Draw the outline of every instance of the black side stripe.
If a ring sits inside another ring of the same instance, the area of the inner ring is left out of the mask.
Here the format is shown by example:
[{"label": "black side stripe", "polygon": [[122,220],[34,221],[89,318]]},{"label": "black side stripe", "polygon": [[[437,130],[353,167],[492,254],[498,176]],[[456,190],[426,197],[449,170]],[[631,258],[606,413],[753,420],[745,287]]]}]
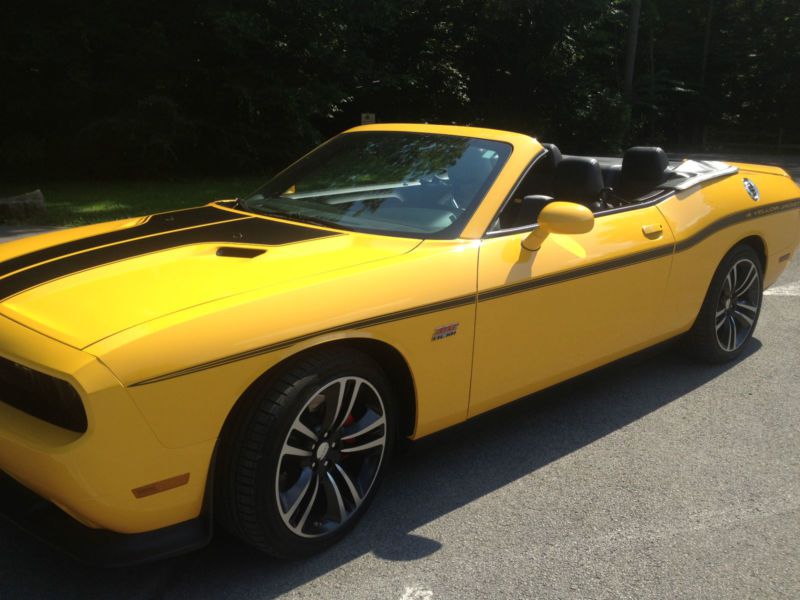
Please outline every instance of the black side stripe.
[{"label": "black side stripe", "polygon": [[659,258],[670,254],[688,249],[724,228],[751,219],[800,208],[800,197],[790,200],[736,213],[713,223],[679,244],[663,246],[652,250],[631,255],[541,278],[488,290],[479,294],[462,296],[453,299],[380,316],[339,326],[321,331],[317,331],[270,345],[193,366],[188,368],[147,379],[131,384],[134,387],[167,380],[268,353],[277,350],[282,349],[318,336],[339,331],[363,328],[476,303],[557,283]]},{"label": "black side stripe", "polygon": [[736,224],[755,218],[763,217],[778,213],[800,208],[800,198],[795,198],[783,202],[775,203],[741,211],[727,216],[715,222],[694,234],[690,237],[676,244],[676,252],[684,251],[696,245],[721,230]]},{"label": "black side stripe", "polygon": [[41,264],[0,279],[0,299],[6,299],[23,291],[68,275],[122,260],[191,244],[210,243],[232,243],[262,245],[281,245],[339,234],[333,232],[259,218],[239,216],[236,220],[187,229],[183,229],[149,237],[137,238],[125,243],[97,248]]},{"label": "black side stripe", "polygon": [[654,259],[672,254],[674,246],[669,244],[651,250],[574,269],[505,286],[490,289],[479,294],[479,300],[483,301],[551,285],[570,280],[584,277]]},{"label": "black side stripe", "polygon": [[318,336],[345,330],[360,329],[440,311],[475,304],[477,297],[473,294],[448,300],[358,321],[319,331],[314,332],[212,361],[200,364],[164,375],[151,378],[134,383],[130,387],[140,386],[161,381],[236,362],[285,348]]},{"label": "black side stripe", "polygon": [[690,249],[712,235],[726,228],[744,221],[776,213],[800,208],[800,198],[757,208],[744,210],[727,216],[709,225],[688,238],[674,245],[667,245],[650,250],[542,277],[484,291],[479,294],[479,300],[482,301],[579,278],[651,260]]},{"label": "black side stripe", "polygon": [[45,248],[0,262],[0,277],[19,270],[27,268],[46,261],[105,245],[127,241],[140,237],[191,227],[240,219],[243,215],[208,206],[152,215],[138,225],[66,242]]}]

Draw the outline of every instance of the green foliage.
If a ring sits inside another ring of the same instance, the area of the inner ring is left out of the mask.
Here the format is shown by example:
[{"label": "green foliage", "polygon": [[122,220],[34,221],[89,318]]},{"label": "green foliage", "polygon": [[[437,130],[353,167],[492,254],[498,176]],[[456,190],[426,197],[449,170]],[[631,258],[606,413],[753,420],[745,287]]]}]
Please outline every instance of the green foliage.
[{"label": "green foliage", "polygon": [[35,3],[11,3],[0,21],[0,171],[5,177],[154,176],[203,173],[252,172],[280,166],[339,130],[357,124],[361,112],[375,112],[381,121],[424,121],[470,123],[527,132],[559,143],[569,151],[614,152],[632,142],[658,142],[675,146],[700,145],[708,128],[784,132],[785,140],[800,141],[800,76],[800,11],[795,0],[643,0],[633,103],[629,107],[621,92],[628,26],[629,0],[303,0],[171,0],[41,0]]},{"label": "green foliage", "polygon": [[[762,134],[775,143],[775,135],[782,129],[784,140],[800,144],[800,120],[797,109],[800,102],[800,10],[795,0],[650,0],[645,14],[638,63],[637,108],[639,119],[636,135],[643,138],[655,138],[683,146],[697,146],[703,142],[704,134],[711,129],[725,129],[738,142],[758,142],[753,137]],[[704,51],[707,55],[704,69]]]}]

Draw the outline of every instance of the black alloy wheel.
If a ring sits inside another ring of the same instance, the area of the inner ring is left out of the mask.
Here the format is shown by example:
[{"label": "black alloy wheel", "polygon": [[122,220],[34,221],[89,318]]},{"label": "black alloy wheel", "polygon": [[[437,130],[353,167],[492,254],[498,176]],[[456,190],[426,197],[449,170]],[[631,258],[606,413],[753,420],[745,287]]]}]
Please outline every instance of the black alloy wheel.
[{"label": "black alloy wheel", "polygon": [[376,362],[363,353],[346,348],[309,351],[252,387],[232,411],[220,438],[215,498],[219,498],[218,518],[224,527],[245,541],[276,557],[287,558],[306,556],[323,550],[343,537],[360,519],[374,496],[387,464],[395,439],[395,407],[387,377]]}]

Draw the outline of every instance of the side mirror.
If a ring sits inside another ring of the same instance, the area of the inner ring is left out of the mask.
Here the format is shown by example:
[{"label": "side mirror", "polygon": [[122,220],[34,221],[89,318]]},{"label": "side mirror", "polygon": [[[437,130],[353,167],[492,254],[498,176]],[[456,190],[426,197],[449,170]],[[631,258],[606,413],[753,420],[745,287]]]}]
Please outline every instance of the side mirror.
[{"label": "side mirror", "polygon": [[532,251],[538,250],[544,240],[550,233],[565,234],[577,234],[589,232],[594,227],[594,216],[591,210],[583,205],[570,202],[557,201],[548,203],[542,210],[538,218],[538,226],[522,241],[522,245],[525,250]]}]

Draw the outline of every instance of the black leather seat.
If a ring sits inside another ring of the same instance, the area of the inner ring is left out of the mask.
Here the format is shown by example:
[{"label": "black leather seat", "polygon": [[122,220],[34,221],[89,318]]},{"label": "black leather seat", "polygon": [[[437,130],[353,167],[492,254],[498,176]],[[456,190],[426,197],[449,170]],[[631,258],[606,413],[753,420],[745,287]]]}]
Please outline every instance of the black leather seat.
[{"label": "black leather seat", "polygon": [[628,149],[623,157],[618,194],[626,200],[633,200],[653,191],[667,179],[669,163],[666,153],[659,147],[648,147],[641,146]]},{"label": "black leather seat", "polygon": [[588,207],[594,212],[602,210],[606,207],[600,198],[604,185],[601,169],[597,160],[585,157],[565,157],[559,164],[556,170],[554,196],[556,200],[580,203]]},{"label": "black leather seat", "polygon": [[498,228],[505,229],[530,225],[536,222],[539,213],[546,204],[553,200],[555,174],[557,166],[564,159],[557,145],[546,143],[542,144],[546,151],[544,155],[540,157],[516,190],[513,199],[508,203],[499,216]]},{"label": "black leather seat", "polygon": [[621,164],[617,164],[601,167],[605,187],[614,190],[619,189],[619,184],[621,173]]},{"label": "black leather seat", "polygon": [[550,160],[554,168],[563,158],[562,154],[559,149],[555,144],[549,143],[543,143],[542,146],[547,149],[550,155]]},{"label": "black leather seat", "polygon": [[517,220],[520,226],[536,223],[539,215],[546,205],[554,201],[553,197],[545,195],[528,195],[521,200],[517,216]]},{"label": "black leather seat", "polygon": [[528,176],[524,179],[516,193],[515,197],[521,198],[530,195],[548,195],[552,196],[554,192],[554,180],[556,168],[563,158],[561,153],[557,146],[553,144],[545,143],[543,145],[547,152],[536,163],[530,172]]}]

